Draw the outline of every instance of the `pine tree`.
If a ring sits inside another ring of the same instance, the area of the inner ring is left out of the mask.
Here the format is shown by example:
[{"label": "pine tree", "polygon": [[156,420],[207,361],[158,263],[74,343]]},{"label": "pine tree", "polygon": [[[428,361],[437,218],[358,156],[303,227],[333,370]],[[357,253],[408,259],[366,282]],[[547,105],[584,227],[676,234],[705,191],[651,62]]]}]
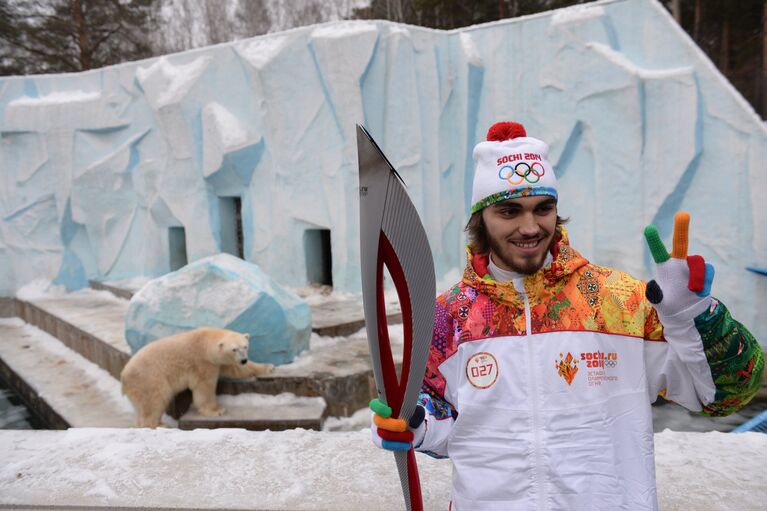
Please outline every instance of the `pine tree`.
[{"label": "pine tree", "polygon": [[151,11],[152,0],[51,0],[21,1],[17,0],[0,4],[0,47],[3,51],[0,67],[2,74],[24,74],[80,71],[147,57],[153,55],[145,34],[154,27]]},{"label": "pine tree", "polygon": [[[740,0],[736,2],[729,0],[679,0],[680,24],[719,69],[764,119],[767,114],[767,105],[763,98],[767,73],[763,73],[767,57],[764,16],[767,11],[767,0]],[[660,0],[668,9],[673,8],[673,3],[668,0]]]}]

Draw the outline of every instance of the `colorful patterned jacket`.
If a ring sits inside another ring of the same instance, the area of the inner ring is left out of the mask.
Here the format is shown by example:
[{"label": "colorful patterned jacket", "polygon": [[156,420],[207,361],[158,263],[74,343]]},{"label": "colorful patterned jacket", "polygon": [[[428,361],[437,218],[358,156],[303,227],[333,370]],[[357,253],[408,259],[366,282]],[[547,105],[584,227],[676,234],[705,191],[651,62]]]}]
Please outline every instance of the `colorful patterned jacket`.
[{"label": "colorful patterned jacket", "polygon": [[764,361],[761,349],[750,333],[731,317],[723,303],[714,300],[712,307],[694,320],[707,361],[705,366],[685,364],[663,336],[663,329],[651,304],[645,298],[645,284],[619,271],[593,265],[570,247],[563,228],[552,251],[553,261],[533,275],[508,283],[495,282],[487,272],[488,257],[470,255],[462,281],[437,298],[434,335],[420,400],[427,410],[425,439],[415,449],[437,457],[450,457],[453,464],[452,510],[657,510],[651,405],[659,394],[688,408],[709,415],[726,415],[746,404],[760,387]]}]

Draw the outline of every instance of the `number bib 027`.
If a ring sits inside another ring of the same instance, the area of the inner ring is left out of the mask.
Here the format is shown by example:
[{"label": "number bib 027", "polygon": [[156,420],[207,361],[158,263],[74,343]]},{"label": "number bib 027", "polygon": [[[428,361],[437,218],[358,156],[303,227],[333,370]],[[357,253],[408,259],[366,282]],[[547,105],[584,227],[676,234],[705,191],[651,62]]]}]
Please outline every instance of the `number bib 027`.
[{"label": "number bib 027", "polygon": [[471,356],[467,362],[466,369],[466,374],[470,383],[477,388],[482,389],[488,388],[494,384],[498,376],[498,365],[494,356],[487,352],[480,352]]}]

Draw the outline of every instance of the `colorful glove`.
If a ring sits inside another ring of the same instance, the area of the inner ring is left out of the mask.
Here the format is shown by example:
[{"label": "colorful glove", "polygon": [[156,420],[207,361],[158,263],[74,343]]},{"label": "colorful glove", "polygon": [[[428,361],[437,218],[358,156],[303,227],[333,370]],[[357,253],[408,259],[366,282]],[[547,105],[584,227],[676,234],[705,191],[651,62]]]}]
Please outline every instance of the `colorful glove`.
[{"label": "colorful glove", "polygon": [[694,318],[706,310],[712,303],[710,292],[714,276],[714,266],[707,264],[701,256],[687,256],[690,215],[685,212],[680,212],[675,215],[672,253],[668,254],[655,225],[646,226],[645,237],[656,265],[657,278],[649,282],[646,289],[646,298],[653,304],[664,327],[693,322]]},{"label": "colorful glove", "polygon": [[425,434],[425,409],[419,404],[409,422],[402,419],[391,418],[392,409],[376,398],[370,402],[370,408],[373,412],[371,424],[372,441],[377,447],[393,451],[407,451],[421,443]]}]

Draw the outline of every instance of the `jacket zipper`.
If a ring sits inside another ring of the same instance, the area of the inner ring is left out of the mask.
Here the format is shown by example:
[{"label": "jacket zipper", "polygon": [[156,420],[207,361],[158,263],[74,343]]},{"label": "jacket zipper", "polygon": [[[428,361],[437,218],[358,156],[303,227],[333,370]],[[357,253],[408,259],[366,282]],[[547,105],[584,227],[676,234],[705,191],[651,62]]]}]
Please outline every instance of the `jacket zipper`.
[{"label": "jacket zipper", "polygon": [[534,436],[534,457],[533,478],[536,489],[537,497],[537,509],[541,511],[545,510],[545,503],[541,473],[541,452],[540,425],[537,376],[535,358],[530,340],[531,334],[531,317],[529,299],[524,284],[524,279],[520,278],[513,281],[515,287],[524,299],[525,311],[525,331],[528,365],[530,372],[532,409],[532,424]]}]

